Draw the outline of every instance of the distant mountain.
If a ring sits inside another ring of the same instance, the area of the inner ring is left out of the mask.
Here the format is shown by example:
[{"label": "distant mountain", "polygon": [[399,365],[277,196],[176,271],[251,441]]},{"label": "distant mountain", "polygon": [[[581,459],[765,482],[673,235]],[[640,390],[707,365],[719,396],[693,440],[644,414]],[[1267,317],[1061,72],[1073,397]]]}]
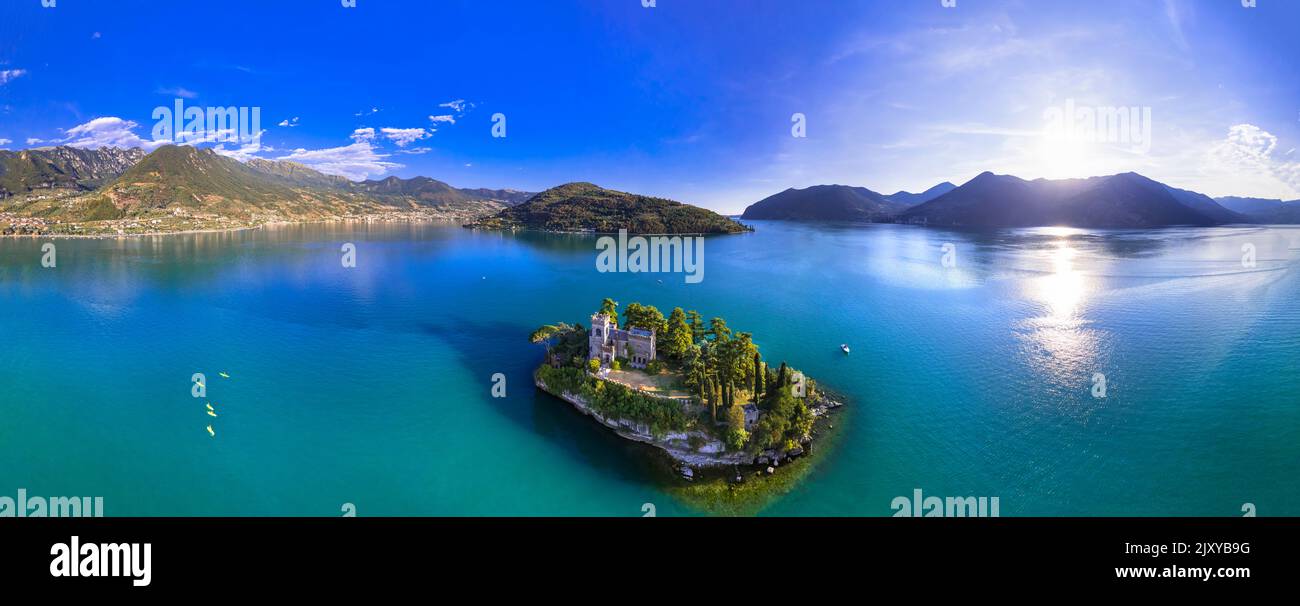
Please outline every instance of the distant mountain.
[{"label": "distant mountain", "polygon": [[344,189],[351,186],[351,182],[345,177],[325,174],[297,162],[271,160],[256,158],[251,158],[245,163],[248,167],[273,177],[288,185],[307,187]]},{"label": "distant mountain", "polygon": [[747,207],[741,216],[745,219],[760,220],[866,221],[889,220],[907,208],[907,203],[894,201],[878,193],[865,188],[840,185],[818,185],[802,189],[789,189],[761,200]]},{"label": "distant mountain", "polygon": [[1300,200],[1284,201],[1280,199],[1271,199],[1240,197],[1224,197],[1215,199],[1219,204],[1233,211],[1248,216],[1253,222],[1267,224],[1300,224]]},{"label": "distant mountain", "polygon": [[1206,195],[1191,191],[1165,186],[1168,191],[1181,203],[1221,224],[1242,223],[1249,223],[1250,219],[1245,215],[1224,207],[1212,198]]},{"label": "distant mountain", "polygon": [[1026,181],[1016,177],[985,172],[959,187],[930,201],[911,208],[900,215],[899,221],[944,226],[997,227],[1066,226],[1097,228],[1137,228],[1182,225],[1205,226],[1249,221],[1246,217],[1224,208],[1206,196],[1170,187],[1135,173],[1080,179]]},{"label": "distant mountain", "polygon": [[495,215],[467,225],[467,227],[490,229],[532,229],[548,231],[577,231],[612,233],[625,229],[634,234],[695,234],[736,233],[749,230],[746,226],[711,211],[671,200],[605,189],[590,183],[578,182],[558,186],[537,194],[524,203],[504,209]]},{"label": "distant mountain", "polygon": [[355,190],[397,204],[408,203],[414,206],[443,206],[485,201],[495,201],[504,206],[510,206],[521,203],[534,194],[515,190],[461,189],[453,187],[446,183],[426,177],[416,177],[409,179],[402,179],[394,176],[379,180],[369,180],[351,185]]},{"label": "distant mountain", "polygon": [[886,197],[889,200],[909,206],[920,204],[931,200],[956,188],[955,184],[945,181],[926,190],[920,193],[911,193],[904,191],[900,191]]},{"label": "distant mountain", "polygon": [[0,150],[0,197],[7,197],[40,189],[53,189],[58,188],[84,190],[93,190],[114,179],[144,157],[144,152],[137,148],[125,149],[110,147],[87,149],[60,146],[16,151]]},{"label": "distant mountain", "polygon": [[512,206],[524,203],[537,193],[510,189],[466,188],[461,188],[460,191],[478,198],[497,201],[508,206]]}]

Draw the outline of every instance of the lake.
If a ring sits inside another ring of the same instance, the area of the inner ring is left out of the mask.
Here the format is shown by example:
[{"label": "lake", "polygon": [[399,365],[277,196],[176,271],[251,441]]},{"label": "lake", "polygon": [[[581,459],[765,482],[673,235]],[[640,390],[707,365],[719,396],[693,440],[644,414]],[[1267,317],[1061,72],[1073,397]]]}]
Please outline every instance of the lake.
[{"label": "lake", "polygon": [[[801,485],[767,505],[763,515],[889,516],[895,496],[998,496],[1002,516],[1237,516],[1248,502],[1262,515],[1300,515],[1300,227],[1088,231],[1056,228],[967,233],[900,225],[826,225],[755,222],[755,233],[707,238],[703,282],[688,285],[681,274],[599,273],[594,236],[480,232],[447,225],[338,223],[138,238],[57,239],[57,267],[42,268],[41,239],[0,237],[0,495],[102,496],[107,516],[338,515],[349,502],[359,515],[551,515],[640,516],[643,503],[654,503],[659,516],[700,514],[665,492],[644,448],[628,443],[532,386],[530,374],[543,354],[527,337],[539,325],[561,321],[587,323],[603,297],[725,317],[732,329],[752,332],[767,362],[787,361],[849,400],[837,444]],[[191,397],[193,373],[206,374],[206,398]],[[507,398],[490,396],[495,372],[506,375]],[[356,268],[340,264],[342,244],[356,244]]]}]

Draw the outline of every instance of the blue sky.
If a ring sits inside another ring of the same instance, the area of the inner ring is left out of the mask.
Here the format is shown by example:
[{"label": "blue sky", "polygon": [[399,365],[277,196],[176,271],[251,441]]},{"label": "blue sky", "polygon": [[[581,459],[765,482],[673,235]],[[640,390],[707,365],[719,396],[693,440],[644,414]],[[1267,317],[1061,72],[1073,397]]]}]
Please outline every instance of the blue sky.
[{"label": "blue sky", "polygon": [[[359,0],[349,9],[336,0],[171,2],[64,0],[44,9],[40,0],[5,0],[0,6],[0,149],[56,144],[152,146],[153,110],[182,98],[187,105],[260,107],[263,133],[257,152],[225,143],[226,154],[293,159],[352,178],[426,175],[463,187],[509,187],[534,191],[577,179],[733,212],[773,192],[821,183],[857,184],[886,193],[921,190],[946,179],[959,184],[985,170],[1031,178],[1087,176],[1132,170],[1210,195],[1300,196],[1300,1],[1264,0],[1247,9],[1237,0],[960,1],[950,9],[937,0],[863,2],[658,0],[652,9],[635,0],[515,2]],[[1068,108],[1133,110],[1150,132],[1141,142],[1051,130],[1051,114]],[[506,115],[506,138],[491,137],[494,113]],[[805,115],[807,137],[791,136],[795,112]]]}]

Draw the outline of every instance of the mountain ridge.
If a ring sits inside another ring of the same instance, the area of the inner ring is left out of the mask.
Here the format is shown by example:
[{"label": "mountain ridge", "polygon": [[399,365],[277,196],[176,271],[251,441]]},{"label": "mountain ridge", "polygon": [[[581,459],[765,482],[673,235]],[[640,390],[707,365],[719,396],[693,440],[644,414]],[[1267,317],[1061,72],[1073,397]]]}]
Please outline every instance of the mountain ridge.
[{"label": "mountain ridge", "polygon": [[900,222],[953,227],[1029,227],[1054,225],[1091,228],[1138,228],[1182,225],[1207,226],[1247,222],[1247,218],[1224,208],[1208,196],[1172,187],[1133,172],[1079,179],[1037,179],[1030,181],[1009,175],[997,175],[986,171],[953,190],[930,201],[911,208],[897,216]]},{"label": "mountain ridge", "polygon": [[707,234],[736,233],[752,230],[746,226],[712,211],[673,200],[606,189],[588,182],[573,182],[560,185],[540,192],[521,204],[504,209],[496,214],[466,225],[470,228],[491,229],[529,229],[558,232],[617,233],[621,228],[635,234]]},{"label": "mountain ridge", "polygon": [[873,221],[891,218],[906,208],[906,204],[890,200],[885,196],[867,188],[834,184],[830,185],[817,185],[799,189],[790,188],[754,203],[747,207],[740,216],[744,219],[757,220]]},{"label": "mountain ridge", "polygon": [[461,190],[427,177],[384,179],[387,191],[371,191],[375,182],[356,183],[294,162],[255,158],[242,162],[204,147],[164,145],[150,153],[109,148],[90,150],[66,147],[6,152],[0,159],[5,162],[6,193],[0,200],[0,227],[7,233],[45,233],[51,230],[72,233],[145,233],[249,227],[267,223],[379,216],[399,218],[404,214],[429,219],[467,221],[497,212],[508,205],[489,196],[517,199],[527,193],[510,190]]}]

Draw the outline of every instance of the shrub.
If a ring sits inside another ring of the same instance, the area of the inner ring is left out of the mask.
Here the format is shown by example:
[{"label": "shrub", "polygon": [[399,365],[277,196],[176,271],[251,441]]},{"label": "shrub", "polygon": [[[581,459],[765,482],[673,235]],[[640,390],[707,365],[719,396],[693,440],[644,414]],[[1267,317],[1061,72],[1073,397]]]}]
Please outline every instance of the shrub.
[{"label": "shrub", "polygon": [[671,431],[684,431],[690,426],[690,420],[676,401],[650,396],[636,392],[622,385],[588,377],[583,371],[575,368],[554,368],[544,364],[537,371],[537,376],[549,391],[560,393],[567,393],[581,396],[595,411],[608,418],[615,419],[625,419],[647,425],[653,435],[660,436]]}]

